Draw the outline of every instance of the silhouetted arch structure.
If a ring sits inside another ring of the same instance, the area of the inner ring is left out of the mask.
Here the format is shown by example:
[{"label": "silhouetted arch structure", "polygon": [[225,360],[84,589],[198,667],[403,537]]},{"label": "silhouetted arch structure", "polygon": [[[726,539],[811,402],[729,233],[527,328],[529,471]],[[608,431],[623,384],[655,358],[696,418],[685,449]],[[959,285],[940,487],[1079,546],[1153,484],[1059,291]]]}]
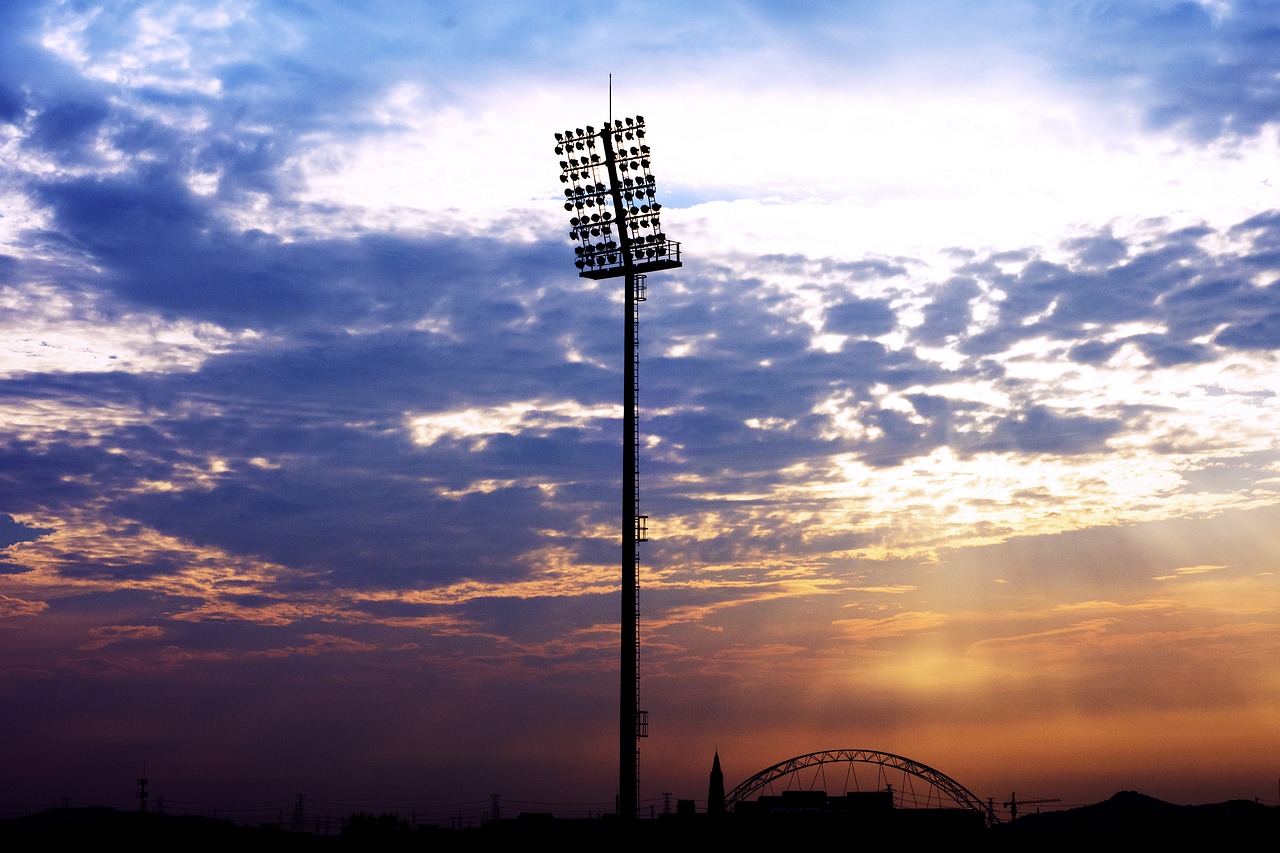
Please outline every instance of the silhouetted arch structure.
[{"label": "silhouetted arch structure", "polygon": [[[897,755],[864,749],[844,749],[815,752],[786,760],[761,771],[740,784],[725,797],[725,809],[732,812],[737,805],[761,793],[771,794],[779,790],[830,790],[827,782],[836,782],[845,791],[882,791],[892,785],[894,808],[963,808],[981,812],[988,825],[998,822],[991,808],[953,779],[930,767]],[[874,780],[857,776],[856,768],[859,764],[877,766]],[[844,778],[832,778],[827,771],[828,765],[846,764]]]}]

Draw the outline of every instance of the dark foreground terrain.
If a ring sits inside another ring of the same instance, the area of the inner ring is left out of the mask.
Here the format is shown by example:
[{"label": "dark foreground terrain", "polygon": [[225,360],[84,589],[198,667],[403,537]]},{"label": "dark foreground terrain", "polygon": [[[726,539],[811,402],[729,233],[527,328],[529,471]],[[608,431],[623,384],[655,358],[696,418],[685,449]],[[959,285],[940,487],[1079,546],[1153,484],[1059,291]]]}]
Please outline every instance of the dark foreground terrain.
[{"label": "dark foreground terrain", "polygon": [[273,851],[414,850],[431,851],[539,848],[548,843],[561,850],[609,849],[616,844],[731,844],[743,850],[844,837],[851,843],[962,843],[968,848],[995,850],[1079,850],[1093,844],[1133,843],[1183,849],[1190,845],[1273,847],[1280,838],[1280,809],[1246,800],[1195,806],[1173,804],[1133,792],[1122,792],[1096,805],[1027,815],[988,828],[976,813],[953,810],[899,810],[875,815],[793,814],[666,815],[657,820],[640,820],[627,828],[611,815],[587,820],[563,820],[540,814],[526,814],[473,828],[413,827],[397,819],[351,823],[342,834],[324,836],[290,832],[272,827],[248,827],[215,818],[121,811],[104,808],[60,808],[0,821],[0,850],[69,849],[73,850],[124,849],[135,851],[164,850]]}]

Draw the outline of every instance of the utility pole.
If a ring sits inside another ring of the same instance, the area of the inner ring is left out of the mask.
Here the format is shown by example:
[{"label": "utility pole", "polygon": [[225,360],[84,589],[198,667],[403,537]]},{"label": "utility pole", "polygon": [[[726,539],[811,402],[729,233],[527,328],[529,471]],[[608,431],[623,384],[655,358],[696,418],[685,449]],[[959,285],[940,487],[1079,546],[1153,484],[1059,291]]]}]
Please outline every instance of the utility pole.
[{"label": "utility pole", "polygon": [[680,267],[680,244],[669,240],[661,229],[654,177],[649,173],[649,149],[643,115],[608,121],[600,131],[590,126],[555,133],[567,210],[570,214],[570,237],[577,242],[575,263],[580,276],[597,280],[625,276],[623,457],[621,542],[621,661],[619,719],[619,766],[618,815],[627,821],[636,819],[639,769],[639,739],[648,736],[648,713],[639,709],[639,659],[638,542],[647,541],[647,517],[639,512],[638,351],[639,303],[645,301],[646,273]]}]

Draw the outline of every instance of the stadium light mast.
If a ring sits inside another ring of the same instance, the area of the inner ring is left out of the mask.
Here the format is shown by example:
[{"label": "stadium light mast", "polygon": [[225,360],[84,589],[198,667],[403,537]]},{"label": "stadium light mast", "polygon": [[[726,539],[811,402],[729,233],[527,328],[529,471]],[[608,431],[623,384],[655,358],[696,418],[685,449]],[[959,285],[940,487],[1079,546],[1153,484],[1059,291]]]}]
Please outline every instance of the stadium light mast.
[{"label": "stadium light mast", "polygon": [[636,819],[639,770],[639,739],[648,735],[647,712],[639,709],[639,657],[638,542],[647,540],[647,517],[639,512],[638,347],[639,303],[645,300],[646,273],[680,267],[680,244],[669,240],[661,228],[654,176],[649,172],[650,154],[643,115],[608,121],[600,130],[590,126],[555,133],[565,197],[565,208],[570,214],[570,237],[577,242],[575,263],[581,277],[595,279],[626,277],[626,294],[624,320],[624,414],[622,496],[620,733],[618,812],[620,819]]}]

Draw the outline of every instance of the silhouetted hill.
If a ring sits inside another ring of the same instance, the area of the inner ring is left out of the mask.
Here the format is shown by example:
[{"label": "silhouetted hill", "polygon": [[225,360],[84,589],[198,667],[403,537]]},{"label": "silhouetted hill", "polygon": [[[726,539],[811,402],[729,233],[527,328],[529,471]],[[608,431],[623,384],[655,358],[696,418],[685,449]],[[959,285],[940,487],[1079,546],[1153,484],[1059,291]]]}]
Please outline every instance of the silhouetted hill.
[{"label": "silhouetted hill", "polygon": [[1168,843],[1179,848],[1192,843],[1215,844],[1250,841],[1260,838],[1275,839],[1280,826],[1280,809],[1250,801],[1239,800],[1207,805],[1177,805],[1132,791],[1122,791],[1103,802],[1083,807],[1027,815],[992,828],[988,833],[993,845],[1002,849],[1016,849],[1034,841],[1037,849],[1076,847],[1083,843],[1107,841],[1113,842]]}]

